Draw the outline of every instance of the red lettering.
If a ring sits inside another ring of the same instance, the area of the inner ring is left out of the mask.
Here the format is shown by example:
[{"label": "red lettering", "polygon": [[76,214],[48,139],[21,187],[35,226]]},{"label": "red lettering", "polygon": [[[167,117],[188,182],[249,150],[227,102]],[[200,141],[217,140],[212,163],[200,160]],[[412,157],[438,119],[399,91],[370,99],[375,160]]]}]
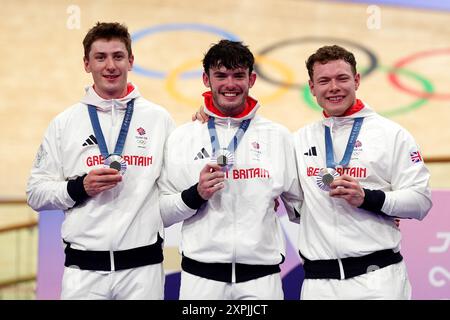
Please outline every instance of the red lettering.
[{"label": "red lettering", "polygon": [[360,168],[359,172],[360,170],[359,176],[362,177],[366,177],[367,174],[366,170],[367,172],[367,168]]},{"label": "red lettering", "polygon": [[307,170],[307,176],[317,176],[319,173],[321,169],[321,168],[308,167]]},{"label": "red lettering", "polygon": [[[153,157],[152,156],[148,157],[144,156],[128,155],[123,155],[123,158],[125,162],[129,165],[140,166],[147,166],[151,165],[153,161]],[[105,162],[103,156],[99,155],[93,155],[95,156],[90,156],[86,158],[85,162],[88,167],[96,166],[97,165],[101,165]]]},{"label": "red lettering", "polygon": [[346,174],[351,176],[354,177],[358,178],[362,177],[366,177],[367,173],[367,168],[353,167],[349,167],[343,168],[339,167],[335,170],[341,175]]}]

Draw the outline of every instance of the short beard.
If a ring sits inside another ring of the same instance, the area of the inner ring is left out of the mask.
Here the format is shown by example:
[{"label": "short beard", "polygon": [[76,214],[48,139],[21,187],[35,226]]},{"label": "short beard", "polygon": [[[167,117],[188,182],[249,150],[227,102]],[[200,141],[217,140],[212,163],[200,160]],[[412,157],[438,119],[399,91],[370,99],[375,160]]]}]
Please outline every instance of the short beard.
[{"label": "short beard", "polygon": [[[228,105],[225,107],[221,105],[218,103],[219,97],[216,98],[213,93],[213,100],[215,107],[221,111],[221,112],[227,116],[231,117],[235,116],[240,113],[245,109],[245,98],[242,98],[241,101],[237,102],[236,103],[232,105]],[[242,108],[238,107],[242,106]],[[220,95],[220,92],[219,94],[216,95]]]}]

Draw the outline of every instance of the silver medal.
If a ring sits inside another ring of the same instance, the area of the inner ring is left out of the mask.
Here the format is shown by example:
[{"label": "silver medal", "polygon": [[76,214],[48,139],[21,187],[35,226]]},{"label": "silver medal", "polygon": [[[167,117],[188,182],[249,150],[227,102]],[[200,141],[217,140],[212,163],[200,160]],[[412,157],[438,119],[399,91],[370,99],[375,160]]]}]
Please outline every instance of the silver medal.
[{"label": "silver medal", "polygon": [[216,162],[219,166],[221,166],[224,171],[227,171],[233,166],[234,162],[234,155],[229,150],[225,149],[219,149],[212,158],[212,162]]},{"label": "silver medal", "polygon": [[108,168],[116,169],[118,171],[123,175],[125,172],[127,168],[127,166],[126,162],[121,156],[113,154],[107,157],[104,162],[104,166]]},{"label": "silver medal", "polygon": [[330,186],[334,179],[339,176],[339,174],[335,169],[331,168],[325,168],[321,169],[316,179],[316,182],[320,189],[324,190],[325,191],[330,191]]}]

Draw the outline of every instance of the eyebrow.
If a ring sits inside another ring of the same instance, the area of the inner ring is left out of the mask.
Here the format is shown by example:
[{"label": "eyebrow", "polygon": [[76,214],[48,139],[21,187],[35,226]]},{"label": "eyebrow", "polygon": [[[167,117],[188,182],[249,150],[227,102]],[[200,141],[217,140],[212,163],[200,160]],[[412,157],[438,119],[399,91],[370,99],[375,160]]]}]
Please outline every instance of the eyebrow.
[{"label": "eyebrow", "polygon": [[[336,74],[335,78],[350,77],[351,77],[351,75],[344,73],[342,73],[337,75]],[[322,76],[320,77],[316,80],[330,79],[333,77],[327,76]]]},{"label": "eyebrow", "polygon": [[[246,74],[246,71],[235,71],[230,74],[237,75]],[[223,71],[217,70],[212,73],[214,74],[228,74],[228,71]]]},{"label": "eyebrow", "polygon": [[[104,55],[108,54],[108,53],[103,51],[100,51],[92,53],[95,55],[99,54]],[[110,54],[116,55],[114,54],[126,54],[126,52],[124,51],[115,51]]]}]

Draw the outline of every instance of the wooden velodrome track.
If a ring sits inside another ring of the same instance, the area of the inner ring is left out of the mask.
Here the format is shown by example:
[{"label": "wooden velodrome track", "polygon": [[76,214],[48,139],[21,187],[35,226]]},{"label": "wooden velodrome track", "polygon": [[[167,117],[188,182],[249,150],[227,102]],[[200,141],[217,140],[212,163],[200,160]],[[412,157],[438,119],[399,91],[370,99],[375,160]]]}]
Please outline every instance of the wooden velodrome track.
[{"label": "wooden velodrome track", "polygon": [[[259,77],[251,94],[262,102],[260,113],[266,117],[284,124],[293,131],[321,116],[308,101],[308,96],[302,88],[308,78],[303,61],[320,45],[336,43],[354,51],[362,72],[374,67],[363,79],[358,95],[379,112],[383,112],[408,129],[416,138],[425,157],[450,156],[450,71],[450,12],[390,6],[371,7],[367,4],[355,4],[327,1],[266,0],[192,0],[62,1],[52,0],[32,1],[20,0],[16,1],[1,1],[0,20],[2,55],[0,62],[0,155],[2,171],[0,182],[0,199],[24,199],[26,182],[36,152],[48,123],[57,114],[81,98],[84,86],[91,83],[91,77],[84,72],[82,61],[82,40],[87,30],[97,21],[117,21],[125,23],[134,37],[135,70],[129,77],[139,88],[143,96],[167,108],[179,124],[186,122],[201,103],[200,94],[204,90],[198,70],[203,54],[212,43],[225,36],[243,40],[258,55]],[[450,165],[446,164],[432,165],[432,187],[450,187]],[[403,62],[403,69],[390,74],[390,67]],[[399,82],[395,87],[389,76]],[[435,92],[425,96],[421,92]]]}]

